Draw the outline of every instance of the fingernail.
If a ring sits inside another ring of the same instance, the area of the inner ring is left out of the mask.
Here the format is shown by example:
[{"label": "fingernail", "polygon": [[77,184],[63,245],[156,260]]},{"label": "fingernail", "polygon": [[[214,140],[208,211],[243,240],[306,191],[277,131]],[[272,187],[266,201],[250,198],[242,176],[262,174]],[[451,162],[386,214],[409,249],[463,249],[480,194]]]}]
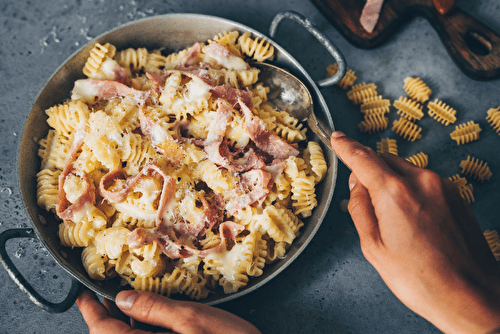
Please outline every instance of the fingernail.
[{"label": "fingernail", "polygon": [[121,309],[126,310],[131,309],[138,294],[134,291],[123,291],[118,294],[115,301],[116,305]]},{"label": "fingernail", "polygon": [[352,173],[349,179],[349,190],[351,191],[354,187],[356,185],[357,179],[355,175],[353,174]]},{"label": "fingernail", "polygon": [[343,132],[339,131],[335,131],[332,133],[332,137],[335,138],[345,137],[346,136]]}]

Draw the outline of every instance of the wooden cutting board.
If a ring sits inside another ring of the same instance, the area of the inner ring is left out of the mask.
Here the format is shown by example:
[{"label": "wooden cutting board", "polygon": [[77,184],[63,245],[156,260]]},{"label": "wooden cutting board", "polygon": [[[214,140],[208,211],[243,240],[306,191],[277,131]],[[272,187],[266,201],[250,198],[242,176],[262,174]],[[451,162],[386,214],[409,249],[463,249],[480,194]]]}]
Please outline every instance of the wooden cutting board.
[{"label": "wooden cutting board", "polygon": [[377,25],[372,33],[366,32],[358,21],[366,0],[311,0],[348,41],[359,47],[367,49],[376,47],[386,41],[400,26],[416,16],[425,17],[436,30],[448,52],[458,67],[469,77],[476,80],[490,80],[500,77],[500,37],[489,28],[455,6],[448,13],[441,15],[435,7],[432,0],[385,0],[380,15]]}]

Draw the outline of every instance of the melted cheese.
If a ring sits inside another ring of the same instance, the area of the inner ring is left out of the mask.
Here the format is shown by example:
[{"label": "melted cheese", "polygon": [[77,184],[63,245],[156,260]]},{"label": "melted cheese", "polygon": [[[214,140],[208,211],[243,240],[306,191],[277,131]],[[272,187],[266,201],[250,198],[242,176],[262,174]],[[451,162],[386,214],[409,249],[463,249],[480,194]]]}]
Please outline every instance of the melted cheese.
[{"label": "melted cheese", "polygon": [[71,100],[80,100],[86,103],[92,103],[95,97],[98,93],[98,88],[89,80],[84,79],[75,81],[74,87],[72,93]]},{"label": "melted cheese", "polygon": [[243,254],[244,246],[243,244],[235,244],[230,251],[222,252],[215,252],[210,254],[206,256],[206,261],[213,260],[217,265],[217,269],[224,277],[228,281],[233,283],[236,279],[236,275],[239,274],[238,270],[242,262],[244,262]]}]

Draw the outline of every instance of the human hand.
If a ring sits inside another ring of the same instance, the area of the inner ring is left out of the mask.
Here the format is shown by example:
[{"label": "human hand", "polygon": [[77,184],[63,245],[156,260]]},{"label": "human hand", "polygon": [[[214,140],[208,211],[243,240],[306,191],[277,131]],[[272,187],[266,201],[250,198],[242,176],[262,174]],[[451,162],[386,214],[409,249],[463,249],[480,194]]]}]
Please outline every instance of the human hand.
[{"label": "human hand", "polygon": [[[183,334],[194,333],[235,333],[256,334],[260,333],[255,327],[246,321],[228,312],[197,302],[189,302],[172,300],[156,294],[139,291],[121,291],[116,298],[116,305],[107,299],[101,304],[95,294],[88,290],[83,290],[76,302],[89,329],[89,334],[119,333],[123,334],[132,333],[137,334],[154,332],[159,333],[179,333]],[[143,328],[148,331],[140,330]],[[129,316],[131,320],[129,325]]]},{"label": "human hand", "polygon": [[487,333],[500,327],[500,269],[468,204],[461,197],[456,186],[430,170],[417,167],[403,159],[391,154],[380,155],[340,132],[334,132],[331,139],[332,147],[339,157],[352,171],[349,181],[350,197],[348,208],[359,235],[363,254],[379,273],[387,285],[400,300],[411,309],[431,322],[441,330],[448,333]]}]

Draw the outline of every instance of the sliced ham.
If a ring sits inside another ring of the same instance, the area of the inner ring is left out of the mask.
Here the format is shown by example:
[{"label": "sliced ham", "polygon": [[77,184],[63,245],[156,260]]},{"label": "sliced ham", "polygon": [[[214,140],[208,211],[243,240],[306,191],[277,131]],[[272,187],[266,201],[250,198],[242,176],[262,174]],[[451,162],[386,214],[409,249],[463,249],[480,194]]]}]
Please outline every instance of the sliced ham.
[{"label": "sliced ham", "polygon": [[208,128],[208,134],[204,144],[204,149],[208,159],[212,162],[233,172],[241,172],[250,170],[256,168],[262,168],[266,166],[263,159],[258,156],[253,149],[249,148],[246,152],[231,152],[224,140],[224,135],[228,124],[228,120],[232,113],[233,108],[222,100],[219,100],[219,104],[216,116]]},{"label": "sliced ham", "polygon": [[76,80],[73,89],[71,99],[74,100],[93,101],[97,97],[109,99],[115,97],[122,97],[132,95],[142,96],[144,92],[136,90],[120,82],[108,80],[86,79]]},{"label": "sliced ham", "polygon": [[284,141],[283,139],[276,135],[271,133],[266,129],[263,121],[257,117],[255,117],[249,107],[240,99],[239,104],[245,120],[245,127],[252,140],[258,148],[274,157],[278,159],[285,159],[291,156],[297,156],[299,153],[298,149]]},{"label": "sliced ham", "polygon": [[[84,136],[82,136],[78,133],[74,136],[78,138],[73,144],[69,153],[69,157],[63,170],[59,177],[58,188],[58,192],[56,210],[57,215],[66,223],[68,221],[74,221],[78,220],[77,217],[82,216],[86,211],[90,205],[94,204],[95,200],[95,191],[93,183],[91,181],[89,176],[85,173],[74,169],[74,164],[78,156],[78,153],[83,143]],[[73,173],[77,174],[83,181],[85,185],[85,189],[79,197],[71,205],[68,200],[64,188],[64,184],[68,176]]]},{"label": "sliced ham", "polygon": [[204,250],[200,250],[192,246],[180,243],[175,236],[172,237],[173,228],[164,226],[154,229],[137,228],[131,233],[129,235],[127,241],[130,248],[139,248],[152,242],[155,241],[166,256],[172,259],[185,258],[196,254],[202,256],[207,256],[208,254],[226,251],[228,246],[228,241],[235,243],[236,236],[244,229],[244,226],[230,221],[227,221],[220,224],[219,229],[219,233],[221,241],[218,245],[212,248]]},{"label": "sliced ham", "polygon": [[251,102],[252,92],[245,90],[240,90],[232,87],[220,85],[220,86],[211,87],[210,91],[215,99],[216,98],[225,99],[228,103],[232,105],[233,107],[237,105],[240,100],[247,106],[252,107],[252,100]]},{"label": "sliced ham", "polygon": [[196,58],[197,58],[202,46],[201,43],[197,42],[191,46],[188,50],[186,54],[181,60],[179,64],[177,66],[178,69],[181,69],[193,66],[196,64]]},{"label": "sliced ham", "polygon": [[360,22],[362,26],[368,33],[372,33],[379,19],[380,14],[381,10],[384,0],[367,0],[362,10],[360,17]]},{"label": "sliced ham", "polygon": [[234,215],[240,210],[256,202],[260,202],[268,195],[270,186],[272,183],[272,174],[263,170],[259,170],[255,169],[244,173],[240,175],[239,185],[242,190],[249,191],[242,195],[233,197],[226,205],[226,210],[233,215]]},{"label": "sliced ham", "polygon": [[147,106],[143,103],[139,109],[139,120],[142,133],[148,137],[156,151],[168,158],[172,163],[177,163],[181,160],[185,153],[181,146],[177,142],[155,119],[147,114],[146,110]]}]

